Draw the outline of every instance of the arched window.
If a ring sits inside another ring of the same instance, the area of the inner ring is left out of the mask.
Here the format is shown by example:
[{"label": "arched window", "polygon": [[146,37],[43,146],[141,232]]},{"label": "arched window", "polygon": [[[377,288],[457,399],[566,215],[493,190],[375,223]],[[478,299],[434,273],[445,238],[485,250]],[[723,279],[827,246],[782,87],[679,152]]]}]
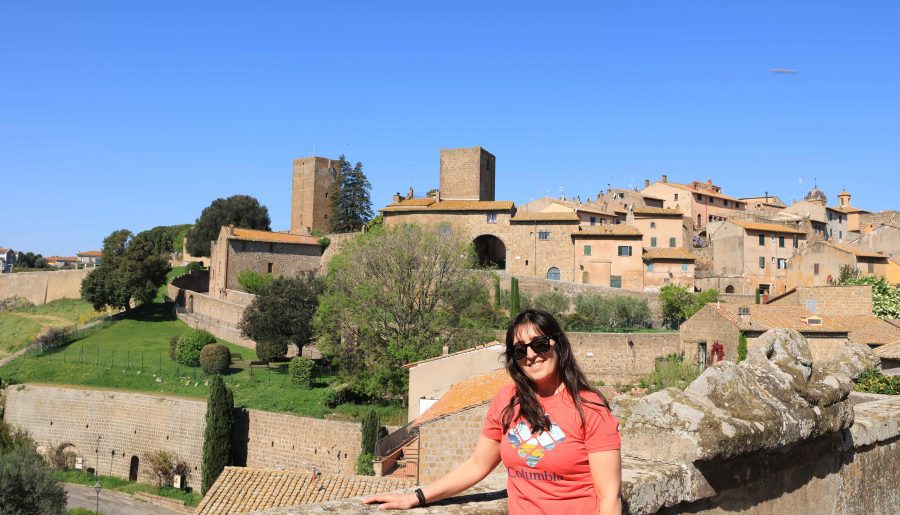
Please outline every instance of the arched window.
[{"label": "arched window", "polygon": [[730,293],[728,294],[734,293],[734,286],[732,285],[727,285],[725,289],[725,293]]},{"label": "arched window", "polygon": [[560,270],[556,267],[551,267],[547,272],[546,277],[547,279],[552,280],[560,280]]}]

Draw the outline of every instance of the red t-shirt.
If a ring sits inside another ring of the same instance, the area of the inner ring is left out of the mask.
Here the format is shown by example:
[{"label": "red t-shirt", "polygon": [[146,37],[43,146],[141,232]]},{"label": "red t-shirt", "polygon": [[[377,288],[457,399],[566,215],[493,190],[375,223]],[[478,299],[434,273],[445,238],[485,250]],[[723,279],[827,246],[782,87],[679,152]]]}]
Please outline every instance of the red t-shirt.
[{"label": "red t-shirt", "polygon": [[[569,393],[565,390],[551,397],[538,399],[552,423],[551,430],[533,436],[526,421],[515,419],[504,435],[500,416],[515,391],[515,385],[506,385],[494,398],[488,411],[482,434],[491,439],[500,442],[501,458],[507,473],[508,510],[512,514],[562,513],[571,515],[598,512],[598,504],[588,458],[589,453],[620,449],[620,439],[617,421],[607,407],[586,402],[581,403],[586,420],[582,429],[580,416]],[[595,393],[583,392],[581,398],[597,403],[603,402]]]}]

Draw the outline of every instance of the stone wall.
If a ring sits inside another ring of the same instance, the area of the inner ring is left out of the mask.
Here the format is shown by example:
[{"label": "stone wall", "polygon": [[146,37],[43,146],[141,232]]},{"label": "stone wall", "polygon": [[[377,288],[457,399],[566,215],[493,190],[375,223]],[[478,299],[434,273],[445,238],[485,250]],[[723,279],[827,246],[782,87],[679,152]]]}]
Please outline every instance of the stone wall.
[{"label": "stone wall", "polygon": [[[241,336],[237,326],[247,305],[244,292],[238,292],[238,302],[213,298],[208,294],[178,287],[175,280],[167,286],[167,297],[173,300],[177,306],[177,317],[193,328],[206,330],[215,336],[235,344],[250,348],[255,348],[255,342]],[[232,290],[226,290],[222,293],[227,297]]]},{"label": "stone wall", "polygon": [[446,417],[437,419],[426,423],[419,426],[419,484],[429,483],[437,479],[470,456],[480,436],[489,404],[483,404]]},{"label": "stone wall", "polygon": [[[10,386],[6,390],[5,421],[28,432],[39,445],[72,444],[86,467],[94,467],[98,455],[100,473],[127,478],[132,456],[137,456],[140,463],[144,462],[143,453],[161,450],[174,452],[190,466],[192,473],[187,484],[196,488],[200,484],[206,405],[204,401],[145,394],[57,387],[31,384]],[[359,423],[322,420],[261,411],[236,409],[235,454],[250,467],[307,470],[314,467],[323,472],[353,474],[359,453],[361,436]],[[100,435],[99,454],[95,451]]]},{"label": "stone wall", "polygon": [[679,329],[681,352],[684,352],[685,362],[699,364],[705,348],[706,357],[711,354],[714,343],[718,342],[724,346],[725,360],[730,361],[735,361],[737,357],[737,348],[740,332],[736,326],[724,320],[715,309],[706,306],[686,321],[682,323]]},{"label": "stone wall", "polygon": [[24,297],[34,304],[39,305],[55,300],[65,298],[79,299],[82,280],[94,269],[85,268],[78,270],[65,270],[41,272],[25,272],[0,274],[0,299],[16,296]]},{"label": "stone wall", "polygon": [[771,300],[770,304],[800,306],[822,316],[847,316],[872,315],[873,301],[871,285],[861,285],[859,286],[826,286],[802,288],[798,287],[795,292],[780,298]]},{"label": "stone wall", "polygon": [[439,186],[441,198],[447,200],[494,200],[495,192],[495,156],[479,147],[470,148],[440,149],[440,175]]},{"label": "stone wall", "polygon": [[[269,273],[276,277],[280,276],[295,277],[305,271],[318,271],[321,257],[321,247],[317,245],[276,243],[235,240],[227,240],[227,266],[225,285],[225,289],[243,291],[238,281],[239,274],[247,269],[263,274]],[[217,269],[216,274],[221,273]]]}]

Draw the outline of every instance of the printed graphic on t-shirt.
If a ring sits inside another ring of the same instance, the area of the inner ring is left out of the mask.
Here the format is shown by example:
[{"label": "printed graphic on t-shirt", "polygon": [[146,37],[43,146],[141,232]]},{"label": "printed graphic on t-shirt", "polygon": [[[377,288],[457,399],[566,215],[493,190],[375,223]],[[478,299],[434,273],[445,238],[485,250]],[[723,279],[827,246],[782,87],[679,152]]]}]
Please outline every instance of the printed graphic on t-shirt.
[{"label": "printed graphic on t-shirt", "polygon": [[564,440],[566,436],[559,426],[551,420],[551,427],[549,431],[543,431],[538,434],[532,434],[530,428],[526,422],[522,421],[508,431],[507,437],[513,448],[517,450],[519,457],[523,458],[529,467],[534,467],[544,456],[546,452],[550,451],[560,442]]}]

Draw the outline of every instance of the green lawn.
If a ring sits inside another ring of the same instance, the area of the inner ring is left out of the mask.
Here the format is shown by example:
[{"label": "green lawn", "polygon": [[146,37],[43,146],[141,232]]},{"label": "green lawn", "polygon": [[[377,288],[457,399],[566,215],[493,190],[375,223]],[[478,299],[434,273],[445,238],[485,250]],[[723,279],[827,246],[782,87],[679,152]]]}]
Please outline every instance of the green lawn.
[{"label": "green lawn", "polygon": [[8,312],[0,312],[0,357],[6,356],[23,348],[36,337],[44,326],[55,327],[70,326],[74,324],[83,324],[91,320],[102,317],[105,313],[95,311],[91,305],[81,299],[60,299],[43,305],[27,307]]},{"label": "green lawn", "polygon": [[[0,368],[0,378],[19,383],[51,383],[158,393],[206,399],[208,395],[207,376],[201,369],[181,366],[168,358],[168,345],[171,338],[191,330],[171,313],[171,305],[154,303],[137,309],[119,320],[104,324],[68,346],[37,355],[24,356]],[[242,361],[235,363],[224,377],[226,383],[234,392],[235,403],[252,409],[291,413],[309,417],[359,420],[368,406],[344,404],[332,409],[324,405],[330,386],[338,379],[334,376],[319,377],[312,389],[307,390],[295,387],[290,383],[284,366],[271,368],[249,367],[249,360],[256,359],[256,351],[219,340],[231,350],[241,354]],[[402,405],[393,404],[386,406],[375,406],[385,424],[405,423]]]},{"label": "green lawn", "polygon": [[189,492],[169,487],[157,487],[143,483],[131,482],[120,478],[109,476],[95,476],[83,471],[71,470],[67,471],[53,470],[54,476],[60,482],[94,486],[98,480],[103,488],[100,495],[103,496],[103,490],[111,490],[132,495],[141,491],[160,496],[183,501],[187,507],[197,506],[203,497],[197,492]]},{"label": "green lawn", "polygon": [[174,267],[167,273],[165,283],[158,289],[154,302],[159,303],[164,303],[168,283],[174,278],[184,274],[187,270],[187,266],[181,266],[179,267]]}]

